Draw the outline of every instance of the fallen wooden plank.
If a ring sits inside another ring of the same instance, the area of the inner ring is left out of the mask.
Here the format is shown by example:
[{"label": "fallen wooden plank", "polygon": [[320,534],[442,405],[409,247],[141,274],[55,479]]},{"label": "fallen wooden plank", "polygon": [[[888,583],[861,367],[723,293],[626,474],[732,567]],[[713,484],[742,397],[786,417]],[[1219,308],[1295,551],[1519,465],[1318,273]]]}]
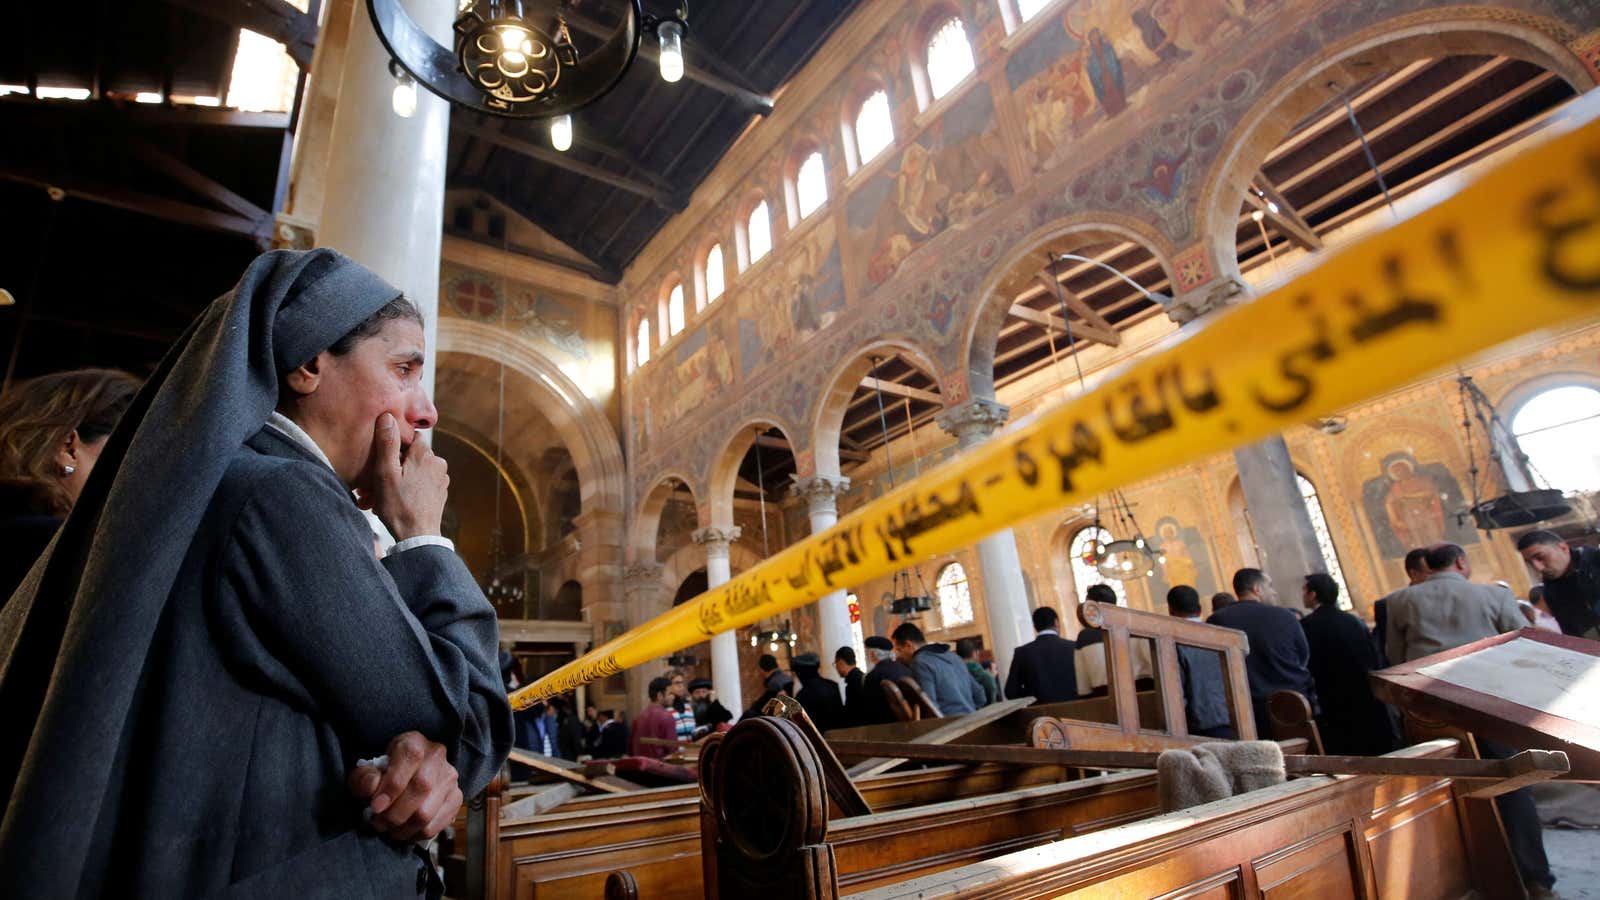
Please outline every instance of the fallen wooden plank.
[{"label": "fallen wooden plank", "polygon": [[578,764],[566,760],[549,757],[519,748],[513,748],[508,756],[511,761],[528,766],[536,770],[579,785],[610,793],[626,793],[630,788],[620,787],[597,778],[592,779],[582,774]]},{"label": "fallen wooden plank", "polygon": [[[898,745],[884,743],[884,747],[905,747],[947,744],[985,725],[1033,703],[1034,697],[1023,697],[992,704],[968,715],[948,719],[948,723],[919,736],[908,744]],[[906,761],[908,756],[883,756],[870,758],[851,766],[846,772],[853,780],[885,772]],[[839,749],[842,744],[829,741],[837,754],[847,756],[859,756],[864,754]],[[867,742],[848,742],[854,744],[871,743]]]},{"label": "fallen wooden plank", "polygon": [[501,819],[521,819],[540,814],[580,795],[582,790],[578,785],[568,782],[542,786],[532,794],[501,807],[500,814]]}]

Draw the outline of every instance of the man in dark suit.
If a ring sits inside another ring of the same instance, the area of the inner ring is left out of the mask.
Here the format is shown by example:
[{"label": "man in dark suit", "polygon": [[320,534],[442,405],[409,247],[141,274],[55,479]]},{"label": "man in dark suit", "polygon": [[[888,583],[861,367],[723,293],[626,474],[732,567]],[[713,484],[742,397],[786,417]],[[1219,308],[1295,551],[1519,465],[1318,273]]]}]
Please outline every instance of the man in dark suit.
[{"label": "man in dark suit", "polygon": [[1074,656],[1075,644],[1061,638],[1057,630],[1058,615],[1052,608],[1040,606],[1033,611],[1032,620],[1037,636],[1035,640],[1016,649],[1003,693],[1009,699],[1032,695],[1039,704],[1078,699]]},{"label": "man in dark suit", "polygon": [[1387,708],[1372,695],[1367,674],[1379,667],[1376,650],[1361,619],[1337,607],[1339,585],[1326,573],[1313,573],[1305,577],[1304,602],[1313,611],[1300,621],[1311,649],[1309,666],[1323,711],[1318,721],[1327,753],[1342,755],[1381,755],[1395,749],[1395,737]]},{"label": "man in dark suit", "polygon": [[820,732],[842,727],[845,713],[838,683],[820,676],[820,657],[814,652],[806,652],[791,658],[791,669],[800,685],[796,698]]},{"label": "man in dark suit", "polygon": [[844,725],[865,724],[855,720],[861,708],[861,694],[866,674],[858,667],[854,647],[842,646],[836,650],[834,661],[834,669],[840,676],[844,685],[845,697]]},{"label": "man in dark suit", "polygon": [[895,658],[892,642],[886,637],[875,635],[866,638],[864,643],[869,662],[873,667],[863,680],[859,703],[859,711],[852,710],[851,715],[856,724],[861,725],[892,723],[898,720],[889,705],[882,686],[885,681],[896,682],[902,678],[914,678],[910,668]]},{"label": "man in dark suit", "polygon": [[595,759],[612,759],[628,755],[629,730],[626,724],[617,720],[611,709],[597,711],[597,734],[593,754]]},{"label": "man in dark suit", "polygon": [[1308,666],[1310,653],[1306,635],[1294,613],[1288,609],[1269,603],[1275,596],[1267,575],[1258,568],[1242,568],[1233,575],[1233,586],[1238,602],[1212,615],[1207,623],[1246,632],[1249,647],[1246,666],[1257,731],[1263,739],[1272,739],[1271,723],[1267,711],[1267,699],[1278,690],[1294,690],[1304,695],[1315,711],[1317,707],[1316,693]]}]

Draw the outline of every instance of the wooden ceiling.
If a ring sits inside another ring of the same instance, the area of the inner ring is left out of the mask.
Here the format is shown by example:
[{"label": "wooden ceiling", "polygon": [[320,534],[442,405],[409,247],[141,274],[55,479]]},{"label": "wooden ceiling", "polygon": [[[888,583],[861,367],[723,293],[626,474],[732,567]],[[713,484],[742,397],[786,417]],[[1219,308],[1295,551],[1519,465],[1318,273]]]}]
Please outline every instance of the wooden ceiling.
[{"label": "wooden ceiling", "polygon": [[[547,122],[502,120],[459,113],[452,118],[448,186],[486,191],[587,258],[589,273],[612,284],[650,239],[673,216],[753,120],[771,110],[773,94],[799,69],[856,5],[856,0],[694,0],[690,5],[690,32],[683,45],[687,71],[682,81],[670,84],[660,79],[648,35],[636,64],[610,94],[574,115],[574,147],[562,154],[551,149]],[[645,11],[660,10],[660,0],[646,0]]]}]

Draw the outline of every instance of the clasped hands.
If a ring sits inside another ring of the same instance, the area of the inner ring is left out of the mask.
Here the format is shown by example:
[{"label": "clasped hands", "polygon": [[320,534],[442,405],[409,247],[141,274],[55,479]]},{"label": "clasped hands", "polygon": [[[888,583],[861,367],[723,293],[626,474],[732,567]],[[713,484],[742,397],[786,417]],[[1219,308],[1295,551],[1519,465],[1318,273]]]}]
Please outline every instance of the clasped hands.
[{"label": "clasped hands", "polygon": [[397,736],[389,742],[387,767],[381,770],[373,765],[357,766],[348,777],[347,786],[352,795],[367,802],[372,813],[369,825],[398,842],[416,842],[431,839],[451,823],[463,801],[457,772],[447,759],[445,746],[428,740],[420,732],[410,731]]}]

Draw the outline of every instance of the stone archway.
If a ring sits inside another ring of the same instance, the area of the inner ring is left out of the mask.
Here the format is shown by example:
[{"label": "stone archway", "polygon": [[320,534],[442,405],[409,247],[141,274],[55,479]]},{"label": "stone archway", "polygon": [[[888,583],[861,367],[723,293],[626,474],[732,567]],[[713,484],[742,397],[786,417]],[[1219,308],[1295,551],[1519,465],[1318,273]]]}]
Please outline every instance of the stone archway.
[{"label": "stone archway", "polygon": [[777,429],[789,444],[790,452],[794,453],[797,446],[794,433],[778,416],[757,415],[744,420],[732,429],[732,433],[710,465],[705,498],[702,502],[709,508],[709,525],[726,529],[734,524],[734,495],[740,467],[745,456],[756,442],[759,431]]},{"label": "stone archway", "polygon": [[1495,7],[1462,7],[1403,15],[1372,26],[1314,54],[1264,92],[1242,116],[1209,169],[1197,198],[1196,233],[1216,275],[1242,282],[1235,252],[1235,225],[1245,194],[1264,160],[1294,124],[1339,95],[1333,86],[1356,84],[1376,70],[1398,68],[1423,59],[1457,55],[1499,55],[1533,64],[1556,74],[1580,94],[1596,83],[1581,59],[1556,37],[1566,26],[1525,13]]},{"label": "stone archway", "polygon": [[856,349],[829,376],[813,422],[811,446],[815,474],[836,477],[841,473],[840,440],[846,411],[864,378],[871,377],[873,355],[901,355],[938,384],[939,370],[928,353],[916,342],[896,336],[881,336]]},{"label": "stone archway", "polygon": [[1072,246],[1083,247],[1111,242],[1134,244],[1151,254],[1170,284],[1173,272],[1172,260],[1173,249],[1167,239],[1146,223],[1121,214],[1087,212],[1044,225],[1017,242],[1011,252],[1004,254],[983,280],[979,289],[981,300],[974,309],[967,326],[962,352],[970,397],[984,399],[995,398],[995,365],[996,347],[1018,290],[1043,267],[1042,250],[1047,247],[1060,251]]}]

